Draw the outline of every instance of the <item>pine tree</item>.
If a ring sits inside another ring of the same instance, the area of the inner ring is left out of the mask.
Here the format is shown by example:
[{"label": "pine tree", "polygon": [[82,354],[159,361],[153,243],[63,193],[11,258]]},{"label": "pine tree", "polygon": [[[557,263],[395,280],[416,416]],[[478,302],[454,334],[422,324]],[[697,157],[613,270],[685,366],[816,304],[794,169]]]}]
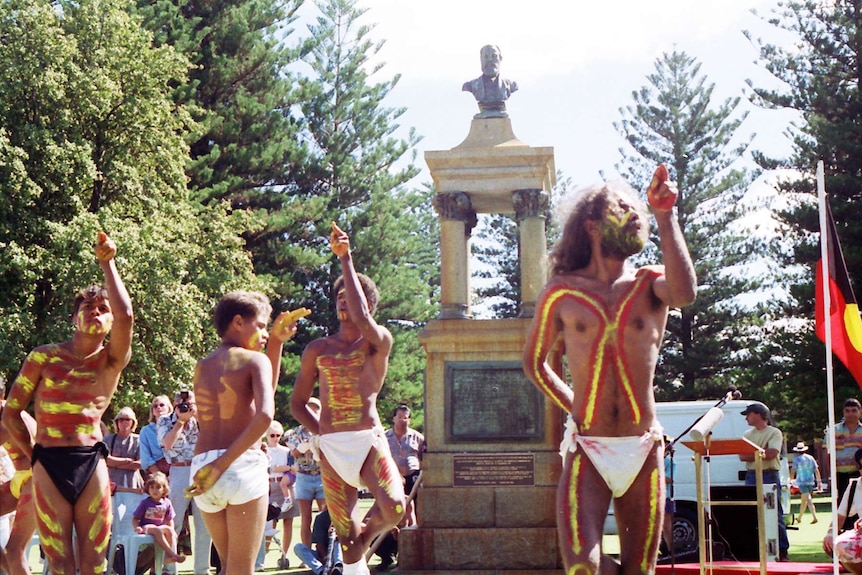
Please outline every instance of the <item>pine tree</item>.
[{"label": "pine tree", "polygon": [[[473,253],[481,266],[474,272],[475,298],[474,307],[485,304],[493,318],[512,318],[520,315],[521,285],[519,246],[520,232],[515,214],[491,214],[481,218],[476,239],[472,247]],[[547,248],[550,252],[558,238],[561,225],[557,220],[556,212],[559,199],[567,194],[572,185],[571,180],[558,171],[556,176],[558,181],[551,192],[545,216]]]},{"label": "pine tree", "polygon": [[[825,165],[825,185],[849,272],[858,298],[862,285],[862,185],[862,46],[862,4],[857,0],[839,0],[834,2],[792,1],[782,3],[765,21],[794,37],[792,44],[785,47],[769,43],[747,34],[760,48],[760,64],[784,85],[780,90],[753,86],[755,103],[770,109],[791,109],[800,112],[801,120],[790,131],[795,149],[789,159],[779,159],[757,156],[764,167],[783,167],[796,170],[801,177],[781,182],[778,192],[795,201],[782,216],[796,247],[784,257],[786,265],[805,265],[807,272],[790,286],[794,301],[785,311],[785,326],[799,326],[781,333],[782,353],[774,364],[774,377],[766,383],[774,403],[785,408],[783,419],[789,432],[805,439],[821,436],[824,414],[828,408],[825,401],[825,350],[813,333],[814,297],[814,266],[819,256],[819,224],[814,177],[816,163],[821,158]],[[842,364],[835,359],[835,393],[837,399],[859,396],[859,388]]]},{"label": "pine tree", "polygon": [[414,149],[419,140],[411,128],[404,139],[395,136],[403,110],[384,107],[384,101],[401,76],[377,82],[373,80],[385,64],[372,62],[382,45],[369,39],[374,27],[358,22],[365,12],[349,0],[322,0],[316,4],[321,13],[309,27],[311,35],[304,61],[312,71],[300,82],[305,97],[301,108],[311,152],[310,160],[293,175],[298,187],[290,193],[289,203],[278,213],[295,219],[279,250],[284,278],[279,284],[296,286],[290,298],[314,310],[313,324],[298,334],[296,346],[338,329],[330,287],[341,271],[327,244],[332,220],[350,234],[356,269],[374,279],[381,291],[381,302],[376,319],[391,329],[395,338],[387,383],[380,398],[383,412],[404,399],[421,412],[421,387],[424,375],[424,352],[418,344],[417,334],[435,310],[439,281],[436,220],[430,206],[431,189],[413,190],[404,187],[417,173]]},{"label": "pine tree", "polygon": [[[621,147],[622,162],[618,169],[633,186],[645,191],[656,165],[666,163],[680,190],[677,206],[678,218],[695,266],[699,286],[696,303],[679,310],[671,310],[656,375],[658,397],[665,399],[688,399],[721,395],[729,384],[743,385],[746,365],[764,351],[759,346],[763,326],[762,316],[769,312],[762,306],[749,307],[740,297],[762,288],[758,280],[743,270],[755,260],[755,254],[765,247],[741,230],[735,231],[734,224],[741,216],[740,200],[752,178],[748,171],[734,168],[734,162],[743,155],[752,138],[739,139],[739,128],[747,114],[739,109],[740,98],[729,98],[717,104],[713,102],[713,87],[700,72],[700,64],[683,52],[674,51],[657,59],[654,73],[647,76],[649,84],[632,93],[634,103],[621,109],[622,120],[614,125],[630,147]],[[646,252],[646,261],[657,257],[657,249]],[[659,244],[653,229],[652,243]]]}]

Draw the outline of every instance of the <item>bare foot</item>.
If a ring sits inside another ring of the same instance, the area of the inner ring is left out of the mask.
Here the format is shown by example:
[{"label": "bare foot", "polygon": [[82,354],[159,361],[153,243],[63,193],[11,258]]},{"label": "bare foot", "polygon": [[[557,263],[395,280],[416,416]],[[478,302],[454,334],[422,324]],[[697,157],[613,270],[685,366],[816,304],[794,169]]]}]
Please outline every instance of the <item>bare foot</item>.
[{"label": "bare foot", "polygon": [[164,564],[167,565],[175,563],[181,563],[186,560],[186,556],[182,555],[174,554],[167,554],[165,559]]}]

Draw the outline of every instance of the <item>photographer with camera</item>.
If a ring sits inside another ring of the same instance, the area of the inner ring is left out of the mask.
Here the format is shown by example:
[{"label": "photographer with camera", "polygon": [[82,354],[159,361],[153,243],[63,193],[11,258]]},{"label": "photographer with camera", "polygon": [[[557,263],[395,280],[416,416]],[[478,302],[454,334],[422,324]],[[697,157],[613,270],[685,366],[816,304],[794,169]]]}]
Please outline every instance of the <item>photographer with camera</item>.
[{"label": "photographer with camera", "polygon": [[[194,392],[184,388],[174,395],[174,412],[160,417],[157,423],[157,434],[171,468],[169,477],[170,485],[170,499],[175,511],[178,524],[181,522],[192,500],[184,497],[184,489],[191,485],[190,467],[199,435],[199,426],[196,418],[197,412]],[[204,575],[209,574],[211,538],[206,528],[200,510],[194,505],[191,510],[195,521],[192,529],[193,541],[194,575]],[[165,573],[176,574],[176,566],[173,564],[165,566]]]}]

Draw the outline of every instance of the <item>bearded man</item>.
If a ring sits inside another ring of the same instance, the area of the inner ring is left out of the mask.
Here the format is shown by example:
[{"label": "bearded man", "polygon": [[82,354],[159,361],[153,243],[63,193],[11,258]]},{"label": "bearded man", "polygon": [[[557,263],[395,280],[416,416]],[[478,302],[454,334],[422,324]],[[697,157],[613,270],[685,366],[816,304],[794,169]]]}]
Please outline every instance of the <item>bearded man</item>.
[{"label": "bearded man", "polygon": [[[648,196],[657,224],[664,266],[646,266],[635,270],[626,260],[644,248],[648,232],[648,216],[630,186],[623,182],[613,182],[582,190],[563,230],[562,238],[551,254],[553,274],[541,293],[524,352],[524,372],[554,403],[571,415],[564,442],[564,464],[557,495],[558,533],[566,575],[654,573],[663,518],[664,493],[662,428],[656,418],[653,378],[669,308],[686,305],[694,301],[696,290],[695,272],[673,209],[678,192],[673,182],[661,181],[651,184]],[[614,504],[621,549],[619,564],[601,552],[603,525],[611,500]],[[547,362],[564,352],[572,386]]]}]

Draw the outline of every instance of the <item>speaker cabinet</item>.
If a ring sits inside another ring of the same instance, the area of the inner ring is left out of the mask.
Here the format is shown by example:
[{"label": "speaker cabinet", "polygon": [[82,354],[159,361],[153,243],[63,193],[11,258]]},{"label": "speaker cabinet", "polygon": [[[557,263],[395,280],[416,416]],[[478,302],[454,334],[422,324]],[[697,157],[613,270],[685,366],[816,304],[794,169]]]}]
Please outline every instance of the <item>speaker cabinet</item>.
[{"label": "speaker cabinet", "polygon": [[[737,503],[756,501],[756,486],[739,485],[737,486],[714,486],[710,488],[712,531],[712,541],[725,543],[726,556],[741,561],[759,561],[757,507],[750,504],[746,505]],[[765,535],[766,541],[767,561],[776,561],[778,554],[778,486],[770,484],[764,486]]]}]

